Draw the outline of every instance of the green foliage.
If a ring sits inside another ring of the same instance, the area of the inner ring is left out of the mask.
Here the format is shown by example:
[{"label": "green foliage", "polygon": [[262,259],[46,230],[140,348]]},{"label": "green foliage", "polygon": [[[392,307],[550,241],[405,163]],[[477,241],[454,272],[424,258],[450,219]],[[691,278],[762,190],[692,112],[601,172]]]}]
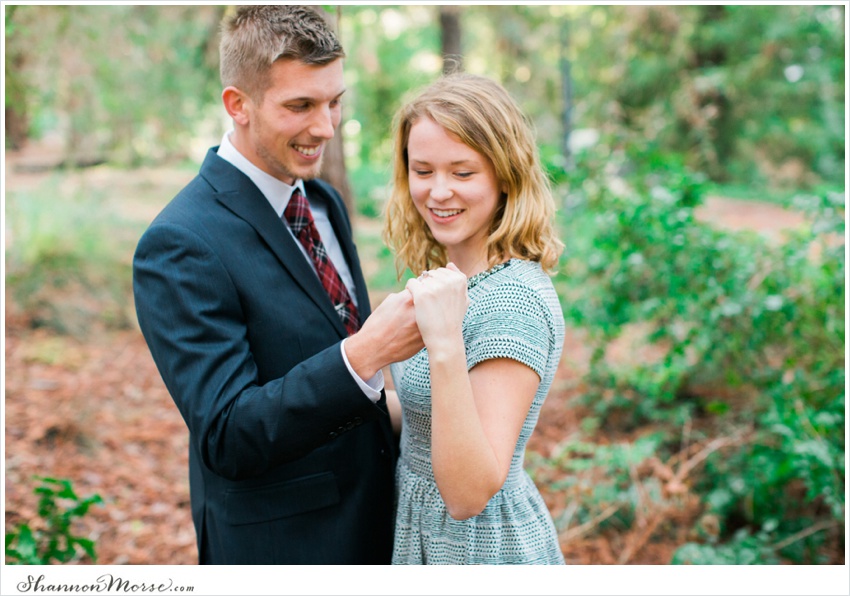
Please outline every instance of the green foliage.
[{"label": "green foliage", "polygon": [[[844,338],[845,266],[843,245],[845,201],[843,194],[799,195],[793,203],[807,215],[808,224],[777,244],[754,233],[732,233],[713,228],[696,217],[705,179],[688,171],[681,162],[652,148],[607,153],[601,146],[581,159],[573,180],[572,208],[566,223],[568,245],[564,279],[560,281],[569,320],[589,328],[593,350],[587,402],[599,418],[622,421],[624,431],[647,423],[660,426],[671,444],[683,425],[694,423],[694,440],[737,434],[746,438],[739,445],[710,455],[696,484],[708,512],[719,517],[725,542],[716,549],[717,561],[746,558],[759,550],[760,536],[737,532],[769,526],[779,541],[805,526],[844,518],[844,421],[845,403]],[[623,366],[611,358],[612,349],[630,335],[656,352],[653,356]],[[689,546],[682,557],[704,556],[708,550]],[[782,556],[812,558],[811,552],[790,550]]]},{"label": "green foliage", "polygon": [[382,221],[383,209],[387,196],[390,173],[387,168],[375,168],[364,165],[349,172],[353,192],[357,199],[356,207],[359,214],[365,217]]},{"label": "green foliage", "polygon": [[225,6],[20,6],[6,22],[6,51],[18,58],[19,66],[11,71],[16,89],[26,86],[31,132],[34,138],[62,131],[68,164],[103,158],[126,165],[184,157],[197,128],[205,123],[218,97],[217,26]]},{"label": "green foliage", "polygon": [[6,205],[7,222],[6,283],[20,307],[32,317],[34,326],[44,326],[62,333],[82,335],[97,322],[115,328],[126,328],[132,324],[135,315],[127,307],[132,281],[129,260],[140,226],[131,224],[111,212],[104,192],[85,187],[77,188],[74,180],[66,176],[56,176],[39,188],[8,193]]},{"label": "green foliage", "polygon": [[657,478],[649,477],[639,480],[638,471],[663,450],[663,436],[657,433],[638,438],[634,441],[603,445],[577,439],[565,443],[556,457],[530,465],[530,469],[552,467],[564,472],[562,479],[552,483],[549,489],[564,493],[570,506],[556,523],[561,531],[572,525],[587,524],[599,518],[598,529],[603,530],[608,527],[627,528],[633,523],[639,510],[647,506],[648,502],[661,503],[665,500],[661,493],[661,485]]},{"label": "green foliage", "polygon": [[75,518],[81,518],[87,514],[91,505],[103,503],[102,498],[96,494],[81,499],[74,491],[70,480],[45,477],[35,477],[42,483],[32,491],[39,496],[38,515],[42,522],[40,527],[32,528],[29,523],[20,523],[16,530],[5,534],[6,556],[9,564],[50,564],[54,561],[61,563],[73,562],[87,555],[93,563],[97,561],[94,541],[75,534],[72,526]]},{"label": "green foliage", "polygon": [[[590,130],[618,139],[621,145],[654,143],[666,155],[680,155],[682,163],[716,183],[744,186],[765,196],[764,188],[791,194],[800,188],[842,187],[844,156],[844,55],[843,8],[835,6],[514,6],[467,6],[461,11],[465,70],[498,79],[514,95],[535,124],[546,162],[557,181],[566,164],[557,161],[563,141],[563,114],[568,108],[572,130]],[[356,50],[347,63],[348,95],[346,117],[358,124],[345,130],[349,166],[379,168],[389,163],[389,132],[393,114],[406,94],[439,75],[439,41],[434,7],[368,7],[343,7],[343,42]],[[569,66],[573,102],[567,106],[563,94],[565,66]]]},{"label": "green foliage", "polygon": [[[461,7],[464,69],[500,80],[517,99],[535,124],[543,145],[562,147],[564,115],[569,112],[571,129],[591,129],[630,142],[655,142],[667,153],[681,154],[689,167],[706,173],[715,182],[785,189],[844,184],[844,6],[665,6],[606,6],[482,5]],[[223,124],[217,68],[217,27],[226,6],[30,6],[8,7],[6,23],[7,100],[24,107],[32,136],[61,135],[69,164],[94,155],[125,164],[195,157],[193,150],[219,140]],[[339,34],[347,51],[345,108],[342,128],[349,170],[380,170],[389,163],[391,120],[405,95],[438,77],[442,66],[437,6],[325,6],[339,15]],[[569,105],[563,94],[568,81],[572,91]]]},{"label": "green foliage", "polygon": [[809,187],[819,179],[835,184],[843,184],[844,118],[844,8],[835,6],[705,6],[591,7],[573,17],[576,24],[574,73],[580,126],[593,127],[641,142],[656,142],[668,153],[686,154],[688,166],[707,173],[713,180],[769,187]]},{"label": "green foliage", "polygon": [[733,537],[726,543],[718,546],[707,544],[688,543],[675,551],[671,564],[709,565],[776,565],[782,563],[774,549],[770,547],[771,533],[766,531],[761,531],[754,535],[750,534],[745,528],[735,533]]},{"label": "green foliage", "polygon": [[350,57],[347,63],[346,78],[350,90],[346,93],[343,131],[348,149],[346,155],[349,167],[355,170],[364,167],[378,169],[390,163],[391,147],[390,131],[393,117],[404,95],[432,81],[439,73],[440,68],[438,31],[435,24],[437,7],[416,6],[404,7],[344,6],[340,23],[341,35]]}]

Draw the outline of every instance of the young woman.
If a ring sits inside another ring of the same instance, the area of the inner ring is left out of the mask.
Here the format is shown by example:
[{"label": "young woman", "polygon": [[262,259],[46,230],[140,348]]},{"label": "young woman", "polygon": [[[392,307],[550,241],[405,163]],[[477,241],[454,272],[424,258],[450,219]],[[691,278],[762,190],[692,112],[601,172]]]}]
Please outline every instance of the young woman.
[{"label": "young woman", "polygon": [[393,564],[564,564],[552,519],[536,487],[523,469],[524,451],[559,363],[564,337],[562,310],[547,271],[555,267],[563,247],[553,231],[554,200],[538,158],[532,127],[503,87],[483,77],[460,74],[443,77],[398,112],[395,133],[394,188],[387,206],[385,239],[396,254],[398,268],[424,272],[408,282],[425,350],[391,368],[402,410],[401,453],[396,480],[397,505]]}]

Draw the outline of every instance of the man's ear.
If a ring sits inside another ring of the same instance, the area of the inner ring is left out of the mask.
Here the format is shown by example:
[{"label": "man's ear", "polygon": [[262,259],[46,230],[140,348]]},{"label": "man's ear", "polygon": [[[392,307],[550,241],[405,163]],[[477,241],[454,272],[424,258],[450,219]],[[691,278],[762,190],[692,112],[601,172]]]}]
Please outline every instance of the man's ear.
[{"label": "man's ear", "polygon": [[243,91],[234,86],[227,86],[222,93],[222,100],[224,107],[235,123],[241,126],[246,126],[250,120],[250,114],[251,100]]}]

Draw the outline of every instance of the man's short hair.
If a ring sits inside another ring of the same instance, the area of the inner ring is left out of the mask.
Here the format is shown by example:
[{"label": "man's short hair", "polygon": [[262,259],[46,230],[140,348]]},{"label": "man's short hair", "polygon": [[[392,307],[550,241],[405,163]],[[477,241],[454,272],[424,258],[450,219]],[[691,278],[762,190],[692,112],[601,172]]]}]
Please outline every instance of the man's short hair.
[{"label": "man's short hair", "polygon": [[256,100],[260,100],[270,84],[268,74],[273,64],[279,59],[290,59],[313,65],[324,65],[345,56],[344,51],[335,34],[322,16],[310,7],[286,5],[242,5],[223,19],[221,30],[220,55],[220,74],[223,87],[235,86]]}]

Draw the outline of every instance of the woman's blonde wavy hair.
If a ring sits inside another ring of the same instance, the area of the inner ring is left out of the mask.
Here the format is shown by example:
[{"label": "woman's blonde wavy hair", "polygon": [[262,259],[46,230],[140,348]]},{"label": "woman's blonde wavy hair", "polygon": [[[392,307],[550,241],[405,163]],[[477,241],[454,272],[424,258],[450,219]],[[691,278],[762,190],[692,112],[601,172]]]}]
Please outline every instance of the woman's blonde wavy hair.
[{"label": "woman's blonde wavy hair", "polygon": [[408,178],[408,141],[412,125],[422,117],[430,118],[465,144],[490,160],[500,183],[506,189],[492,223],[487,245],[489,266],[513,257],[539,262],[548,272],[554,271],[564,246],[555,233],[553,222],[555,206],[549,182],[541,166],[532,125],[503,87],[490,79],[465,73],[458,73],[442,77],[401,108],[394,121],[393,187],[385,211],[384,240],[394,253],[399,279],[406,267],[415,273],[448,264],[445,248],[436,241],[412,201]]}]

